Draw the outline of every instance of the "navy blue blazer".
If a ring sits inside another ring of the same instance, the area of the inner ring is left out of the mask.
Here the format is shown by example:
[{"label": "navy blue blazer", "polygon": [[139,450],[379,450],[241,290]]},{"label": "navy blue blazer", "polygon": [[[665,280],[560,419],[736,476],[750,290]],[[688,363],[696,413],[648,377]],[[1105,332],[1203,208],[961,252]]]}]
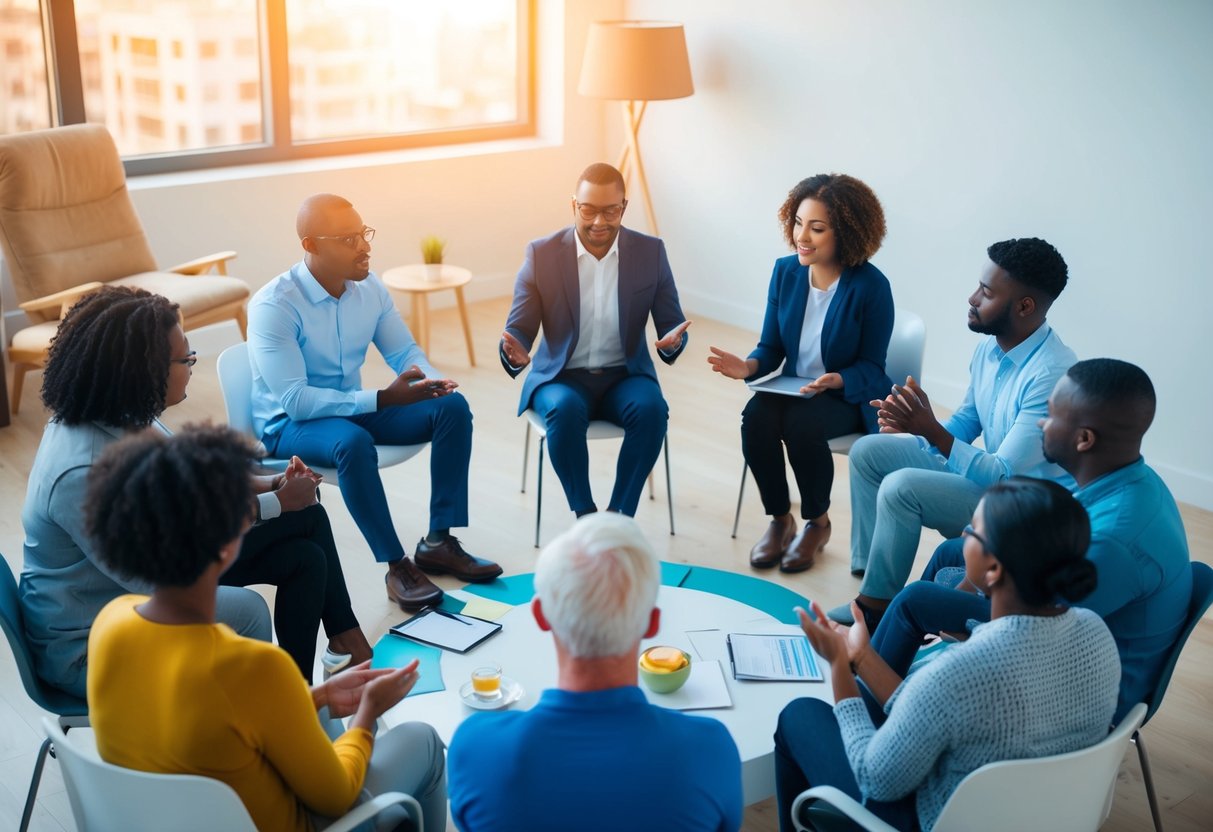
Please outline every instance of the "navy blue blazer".
[{"label": "navy blue blazer", "polygon": [[[845,401],[859,406],[867,431],[874,434],[878,429],[876,409],[867,405],[870,400],[885,398],[893,384],[885,372],[886,354],[894,323],[894,308],[890,284],[882,272],[869,262],[843,270],[836,293],[828,309],[822,331],[822,352],[826,372],[838,372],[845,381],[841,396]],[[749,356],[758,360],[758,370],[748,380],[768,375],[784,362],[782,375],[795,375],[808,297],[808,267],[800,264],[795,254],[776,260],[769,288],[768,303],[759,343]]]},{"label": "navy blue blazer", "polygon": [[[574,227],[569,227],[529,244],[516,280],[513,301],[505,329],[529,351],[541,326],[544,336],[532,359],[520,398],[519,415],[529,407],[535,388],[560,374],[575,350],[580,330],[580,288]],[[645,327],[651,314],[659,337],[685,321],[662,239],[621,227],[619,237],[619,271],[618,290],[620,338],[629,374],[657,378],[646,340]],[[657,353],[668,364],[672,364],[688,343],[687,333],[672,354]],[[511,367],[499,346],[499,356],[506,371],[515,378],[521,370]]]}]

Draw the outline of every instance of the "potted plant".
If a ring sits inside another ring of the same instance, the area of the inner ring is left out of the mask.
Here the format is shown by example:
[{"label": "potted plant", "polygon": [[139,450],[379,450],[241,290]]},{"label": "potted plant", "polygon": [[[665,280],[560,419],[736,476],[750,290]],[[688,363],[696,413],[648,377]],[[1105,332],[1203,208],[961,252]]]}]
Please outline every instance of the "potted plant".
[{"label": "potted plant", "polygon": [[434,235],[427,235],[421,239],[421,251],[426,273],[427,280],[438,283],[441,279],[443,258],[446,242]]}]

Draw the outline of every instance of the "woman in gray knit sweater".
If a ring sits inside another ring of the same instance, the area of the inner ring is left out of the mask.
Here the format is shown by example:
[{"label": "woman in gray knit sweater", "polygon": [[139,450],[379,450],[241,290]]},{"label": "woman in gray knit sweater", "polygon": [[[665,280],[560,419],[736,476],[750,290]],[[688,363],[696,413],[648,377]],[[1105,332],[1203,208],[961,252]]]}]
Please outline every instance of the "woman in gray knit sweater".
[{"label": "woman in gray knit sweater", "polygon": [[[792,830],[790,808],[798,793],[809,786],[830,785],[840,788],[900,829],[931,829],[952,792],[965,776],[989,762],[1066,753],[1093,745],[1106,736],[1117,702],[1120,668],[1115,642],[1101,619],[1090,611],[1065,605],[1089,595],[1096,583],[1095,569],[1085,556],[1090,537],[1088,516],[1069,492],[1053,482],[1014,477],[988,489],[965,532],[966,577],[992,599],[992,621],[975,627],[969,640],[952,648],[902,681],[870,646],[861,614],[850,629],[832,624],[814,603],[815,620],[799,609],[801,624],[816,651],[831,665],[835,706],[812,698],[793,701],[781,714],[775,739],[777,784],[781,830]],[[856,674],[884,710],[885,720],[878,727],[859,692]]]}]

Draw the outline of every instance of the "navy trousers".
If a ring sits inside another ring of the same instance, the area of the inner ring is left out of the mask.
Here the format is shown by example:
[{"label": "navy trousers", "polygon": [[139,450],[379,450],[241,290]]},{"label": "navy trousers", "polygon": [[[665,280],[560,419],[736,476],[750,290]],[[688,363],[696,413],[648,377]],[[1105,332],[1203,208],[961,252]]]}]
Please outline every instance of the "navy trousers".
[{"label": "navy trousers", "polygon": [[589,422],[596,419],[609,421],[623,427],[625,435],[617,462],[616,480],[607,509],[634,516],[647,478],[662,448],[668,423],[668,406],[656,381],[648,376],[629,375],[624,366],[599,370],[564,370],[554,380],[538,387],[531,398],[531,408],[545,419],[550,460],[565,492],[570,509],[578,513],[595,510],[589,479],[589,460],[586,437]]},{"label": "navy trousers", "polygon": [[297,456],[309,463],[337,469],[342,498],[378,562],[392,562],[406,556],[395,530],[379,474],[375,445],[409,445],[431,442],[430,510],[429,531],[468,525],[468,473],[472,444],[472,414],[464,397],[457,392],[439,398],[350,417],[335,417],[301,421],[286,420],[279,432],[262,439],[271,454],[278,457]]}]

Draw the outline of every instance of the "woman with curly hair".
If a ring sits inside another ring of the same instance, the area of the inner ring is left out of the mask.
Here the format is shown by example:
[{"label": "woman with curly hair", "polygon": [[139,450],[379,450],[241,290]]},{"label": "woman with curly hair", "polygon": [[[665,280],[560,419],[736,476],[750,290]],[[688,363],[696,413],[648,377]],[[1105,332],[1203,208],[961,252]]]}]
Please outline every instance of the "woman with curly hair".
[{"label": "woman with curly hair", "polygon": [[[759,343],[746,359],[713,346],[708,360],[716,373],[750,382],[774,373],[782,365],[782,375],[805,382],[788,395],[757,391],[742,412],[742,450],[757,483],[766,513],[773,519],[750,553],[751,567],[762,569],[778,566],[789,574],[809,569],[830,538],[829,504],[834,471],[829,439],[851,433],[877,431],[876,414],[867,402],[884,396],[892,385],[885,371],[886,353],[893,326],[894,308],[889,281],[870,261],[887,233],[882,206],[873,191],[858,179],[842,174],[820,174],[800,181],[790,192],[778,214],[786,241],[797,253],[777,260],[769,286],[767,308]],[[803,528],[797,533],[785,470],[784,447],[800,490]]]},{"label": "woman with curly hair", "polygon": [[[250,440],[225,427],[189,426],[173,437],[154,430],[132,434],[108,446],[91,468],[84,511],[86,526],[102,563],[117,575],[150,587],[149,594],[124,594],[112,600],[98,614],[89,638],[88,702],[99,754],[108,762],[141,771],[205,775],[229,784],[239,795],[258,829],[307,831],[327,826],[326,820],[375,795],[398,790],[414,795],[421,805],[423,823],[406,827],[417,832],[438,832],[447,822],[443,744],[431,726],[410,721],[373,736],[377,719],[406,695],[418,679],[416,660],[398,669],[372,669],[364,663],[309,689],[283,649],[241,637],[216,621],[216,596],[223,573],[242,558],[241,539],[254,521],[251,466],[258,456]],[[398,806],[378,817],[375,829],[392,829],[409,820]],[[351,715],[348,729],[335,719]]]},{"label": "woman with curly hair", "polygon": [[[158,416],[185,398],[195,357],[180,326],[177,306],[162,296],[124,287],[107,287],[76,302],[59,326],[43,377],[42,399],[51,413],[30,474],[22,517],[26,536],[20,588],[27,633],[39,676],[51,685],[82,697],[85,690],[86,642],[93,619],[104,604],[122,593],[147,589],[116,574],[97,559],[94,545],[84,529],[81,509],[87,474],[100,453],[123,436],[149,428],[168,433]],[[255,478],[259,522],[246,537],[241,559],[225,575],[219,597],[219,618],[244,635],[269,640],[271,633],[265,602],[254,592],[239,587],[263,583],[278,586],[274,619],[280,644],[295,660],[304,678],[312,678],[318,625],[323,622],[330,637],[329,649],[357,664],[372,653],[352,610],[327,515],[315,500],[316,480],[302,463],[294,463],[285,475]]]}]

